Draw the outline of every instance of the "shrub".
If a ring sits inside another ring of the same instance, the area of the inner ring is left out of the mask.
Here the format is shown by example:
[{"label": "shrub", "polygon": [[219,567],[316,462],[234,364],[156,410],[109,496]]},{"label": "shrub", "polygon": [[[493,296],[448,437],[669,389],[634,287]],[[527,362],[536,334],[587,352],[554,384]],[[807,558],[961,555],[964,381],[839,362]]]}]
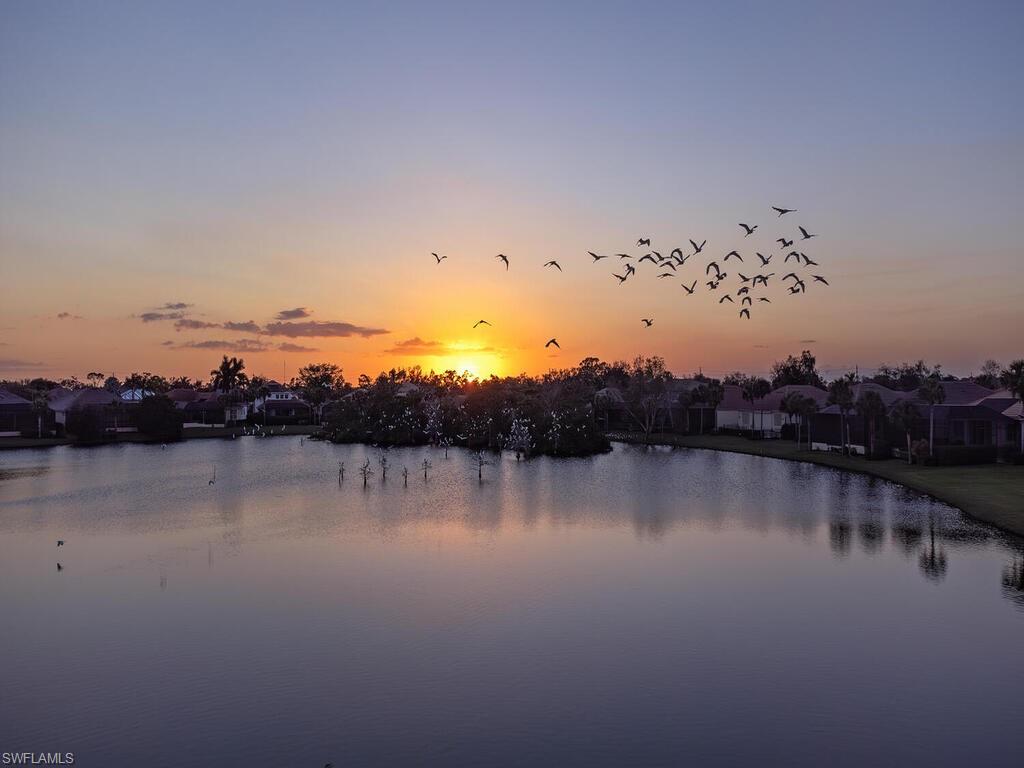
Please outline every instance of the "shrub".
[{"label": "shrub", "polygon": [[137,427],[140,432],[152,438],[162,440],[181,440],[183,428],[183,416],[170,399],[163,395],[156,395],[144,398],[137,407]]},{"label": "shrub", "polygon": [[935,446],[934,455],[928,463],[939,466],[952,466],[993,463],[997,460],[997,449],[993,446],[958,446],[949,445],[945,446]]}]

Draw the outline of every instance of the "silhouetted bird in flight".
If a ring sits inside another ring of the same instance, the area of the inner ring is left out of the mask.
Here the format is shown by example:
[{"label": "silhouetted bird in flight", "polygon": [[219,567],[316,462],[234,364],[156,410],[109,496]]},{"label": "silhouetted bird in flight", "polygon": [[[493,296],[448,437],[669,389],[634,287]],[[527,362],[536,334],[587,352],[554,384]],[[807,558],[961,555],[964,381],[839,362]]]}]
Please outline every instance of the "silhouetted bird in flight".
[{"label": "silhouetted bird in flight", "polygon": [[727,294],[724,294],[719,300],[720,304],[725,302],[726,301],[730,301],[728,302],[734,303],[734,301],[731,295]]},{"label": "silhouetted bird in flight", "polygon": [[487,321],[483,319],[481,319],[476,322],[473,326],[474,329],[478,327],[478,326],[482,324],[484,325],[491,326],[492,324]]},{"label": "silhouetted bird in flight", "polygon": [[801,256],[803,257],[805,266],[818,266],[819,264],[811,259],[801,252]]},{"label": "silhouetted bird in flight", "polygon": [[752,300],[750,296],[744,296],[741,300],[741,304],[745,306],[748,306],[752,304]]},{"label": "silhouetted bird in flight", "polygon": [[782,277],[783,281],[784,280],[792,278],[795,280],[799,280],[799,276],[795,273],[791,272]]},{"label": "silhouetted bird in flight", "polygon": [[745,230],[745,237],[746,237],[753,233],[758,227],[758,225],[750,226],[742,222],[738,224]]},{"label": "silhouetted bird in flight", "polygon": [[703,249],[706,244],[706,239],[698,246],[694,240],[690,239],[689,243],[690,242],[694,249],[693,255],[699,254]]},{"label": "silhouetted bird in flight", "polygon": [[677,268],[676,264],[671,260],[666,259],[661,265],[663,268],[667,268],[671,269],[675,272]]},{"label": "silhouetted bird in flight", "polygon": [[792,212],[796,212],[795,209],[789,209],[773,206],[772,205],[772,209],[778,212],[779,217],[785,214]]},{"label": "silhouetted bird in flight", "polygon": [[814,279],[816,282],[820,282],[826,285],[827,286],[829,285],[828,281],[823,277],[819,275],[813,275]]},{"label": "silhouetted bird in flight", "polygon": [[644,323],[646,327],[651,327],[653,324],[654,320],[652,319],[643,318],[641,321]]},{"label": "silhouetted bird in flight", "polygon": [[441,264],[439,263],[444,259],[448,258],[447,255],[441,256],[440,256],[436,253],[432,253],[432,254],[436,260],[437,264]]},{"label": "silhouetted bird in flight", "polygon": [[782,249],[789,247],[793,245],[793,241],[782,237],[775,240],[780,244]]},{"label": "silhouetted bird in flight", "polygon": [[743,258],[737,251],[733,250],[726,254],[724,258],[724,262],[728,261],[730,257],[738,258],[743,263]]},{"label": "silhouetted bird in flight", "polygon": [[604,258],[608,258],[608,255],[599,255],[593,252],[588,252],[592,257],[594,262],[596,262]]},{"label": "silhouetted bird in flight", "polygon": [[771,303],[771,299],[764,297],[758,297],[758,301],[767,303]]},{"label": "silhouetted bird in flight", "polygon": [[767,257],[758,252],[756,255],[759,257],[762,266],[767,266],[770,262],[773,257],[773,254],[768,256]]},{"label": "silhouetted bird in flight", "polygon": [[802,235],[802,240],[810,239],[817,236],[817,234],[812,234],[808,233],[806,229],[801,226],[797,226]]},{"label": "silhouetted bird in flight", "polygon": [[740,310],[740,317],[744,317],[749,320],[750,318],[750,313],[749,309],[744,307],[744,308]]},{"label": "silhouetted bird in flight", "polygon": [[747,286],[743,286],[737,291],[737,295],[740,296],[747,294],[749,294],[751,288]]},{"label": "silhouetted bird in flight", "polygon": [[652,263],[656,263],[655,259],[651,253],[647,253],[638,260],[638,262],[649,261]]},{"label": "silhouetted bird in flight", "polygon": [[665,258],[658,251],[654,250],[650,251],[653,255],[659,262],[663,260]]},{"label": "silhouetted bird in flight", "polygon": [[558,348],[560,349],[560,346],[556,339],[557,338],[552,338],[545,344],[545,348],[549,347],[553,345]]},{"label": "silhouetted bird in flight", "polygon": [[711,280],[706,283],[710,290],[714,290],[718,288],[719,282],[716,280]]},{"label": "silhouetted bird in flight", "polygon": [[503,254],[498,254],[495,258],[503,261],[505,265],[507,271],[509,268],[509,261],[508,257]]},{"label": "silhouetted bird in flight", "polygon": [[713,268],[719,277],[721,274],[721,270],[716,262],[712,261],[707,265],[706,270],[706,275],[710,273]]},{"label": "silhouetted bird in flight", "polygon": [[666,272],[658,275],[658,278],[672,278],[675,276],[674,273],[670,272]]},{"label": "silhouetted bird in flight", "polygon": [[688,295],[692,295],[694,293],[697,282],[696,279],[689,287],[684,284],[680,285],[686,290]]},{"label": "silhouetted bird in flight", "polygon": [[750,278],[746,276],[741,273],[737,273],[741,280],[741,282],[745,283],[750,281]]},{"label": "silhouetted bird in flight", "polygon": [[557,268],[561,273],[562,269],[560,266],[557,261],[552,260],[545,263],[543,267],[555,266],[553,267]]},{"label": "silhouetted bird in flight", "polygon": [[770,273],[766,275],[762,274],[754,277],[752,285],[756,287],[759,282],[767,287],[768,279],[776,273]]},{"label": "silhouetted bird in flight", "polygon": [[624,271],[628,274],[626,275],[631,275],[635,273],[635,269],[632,264],[627,264],[625,269]]},{"label": "silhouetted bird in flight", "polygon": [[626,275],[622,275],[614,274],[612,275],[619,280],[620,285],[627,280],[628,276],[628,272]]},{"label": "silhouetted bird in flight", "polygon": [[671,258],[679,259],[683,259],[683,253],[679,247],[673,249],[670,253]]},{"label": "silhouetted bird in flight", "polygon": [[797,251],[792,251],[786,255],[785,260],[786,264],[792,258],[796,258],[799,265],[800,259],[800,255]]},{"label": "silhouetted bird in flight", "polygon": [[620,254],[615,254],[621,259],[632,259],[633,257],[632,255],[623,253],[618,253]]},{"label": "silhouetted bird in flight", "polygon": [[637,246],[643,246],[650,247],[651,243],[650,238],[640,238],[637,242]]}]

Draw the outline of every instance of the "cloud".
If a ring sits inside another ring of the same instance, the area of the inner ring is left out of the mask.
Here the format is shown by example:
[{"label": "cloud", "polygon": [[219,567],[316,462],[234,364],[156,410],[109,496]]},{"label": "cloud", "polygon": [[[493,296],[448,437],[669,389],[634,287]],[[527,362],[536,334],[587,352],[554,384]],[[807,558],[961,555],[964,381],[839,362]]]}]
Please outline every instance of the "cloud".
[{"label": "cloud", "polygon": [[813,344],[817,343],[817,339],[803,339],[798,341],[798,343],[803,344]]},{"label": "cloud", "polygon": [[184,318],[184,313],[179,311],[169,312],[161,312],[151,311],[142,313],[139,317],[144,323],[154,322],[168,320],[179,320]]},{"label": "cloud", "polygon": [[412,355],[443,351],[445,346],[442,342],[434,340],[424,340],[417,336],[412,338],[396,342],[392,348],[385,350],[385,354],[400,355]]},{"label": "cloud", "polygon": [[190,341],[172,345],[174,349],[199,349],[246,353],[256,353],[266,351],[269,345],[259,340],[251,339],[243,339],[239,340],[218,340]]},{"label": "cloud", "polygon": [[162,346],[174,346],[175,342],[170,340],[166,340],[162,342],[161,343]]},{"label": "cloud", "polygon": [[200,329],[217,328],[221,326],[217,323],[214,323],[186,318],[175,321],[174,326],[176,330],[196,330]]},{"label": "cloud", "polygon": [[251,321],[237,322],[233,322],[229,321],[224,323],[222,327],[227,330],[234,331],[252,333],[260,333],[262,329],[254,321],[250,320]]},{"label": "cloud", "polygon": [[278,350],[286,352],[305,353],[318,351],[318,349],[288,342],[280,344],[277,348]]},{"label": "cloud", "polygon": [[365,338],[390,333],[384,329],[364,327],[345,322],[329,322],[308,321],[304,322],[271,322],[263,329],[266,334],[291,338],[308,337],[342,337],[359,336]]},{"label": "cloud", "polygon": [[71,313],[64,311],[57,314],[57,319],[61,320],[70,319],[79,320],[84,319],[78,315],[74,315]]},{"label": "cloud", "polygon": [[21,359],[7,358],[0,358],[0,370],[27,370],[44,369],[49,367],[45,363],[37,361],[29,361]]},{"label": "cloud", "polygon": [[193,306],[193,304],[182,302],[168,302],[158,309],[165,310],[183,310]]},{"label": "cloud", "polygon": [[276,320],[294,320],[308,317],[312,314],[304,307],[298,307],[293,309],[288,309],[279,311],[276,316]]}]

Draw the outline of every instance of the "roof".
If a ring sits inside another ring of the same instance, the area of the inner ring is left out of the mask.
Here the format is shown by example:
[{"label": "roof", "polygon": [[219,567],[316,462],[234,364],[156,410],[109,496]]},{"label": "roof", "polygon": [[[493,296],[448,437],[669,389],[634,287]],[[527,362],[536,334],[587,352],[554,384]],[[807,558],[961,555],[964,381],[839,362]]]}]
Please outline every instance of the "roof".
[{"label": "roof", "polygon": [[66,411],[92,407],[103,406],[122,402],[119,395],[101,388],[89,387],[76,390],[68,390],[62,387],[56,387],[48,393],[49,407],[55,411]]},{"label": "roof", "polygon": [[774,390],[764,397],[754,400],[753,404],[743,398],[742,388],[737,385],[728,384],[723,386],[723,398],[719,406],[720,410],[733,410],[737,411],[753,409],[763,411],[780,411],[782,400],[790,393],[797,392],[804,396],[812,399],[820,406],[824,406],[828,396],[826,391],[812,385],[785,385]]},{"label": "roof", "polygon": [[980,399],[993,395],[993,391],[971,381],[942,381],[941,383],[945,396],[945,404],[955,405],[973,403]]},{"label": "roof", "polygon": [[31,402],[25,398],[19,396],[6,389],[0,388],[0,406],[13,407],[31,407]]}]

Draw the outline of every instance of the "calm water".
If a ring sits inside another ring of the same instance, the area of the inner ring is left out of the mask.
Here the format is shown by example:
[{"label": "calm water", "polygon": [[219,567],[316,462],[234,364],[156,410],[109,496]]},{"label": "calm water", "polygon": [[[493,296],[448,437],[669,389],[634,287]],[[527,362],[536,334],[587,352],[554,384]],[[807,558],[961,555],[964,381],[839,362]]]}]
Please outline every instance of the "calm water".
[{"label": "calm water", "polygon": [[[589,460],[503,460],[486,468],[480,484],[472,455],[423,449],[392,450],[386,484],[377,470],[364,491],[357,469],[374,450],[282,438],[0,453],[0,751],[73,751],[77,766],[150,766],[587,765],[728,765],[775,762],[791,765],[1022,765],[1024,760],[1024,595],[1003,581],[1021,558],[1019,544],[965,520],[956,511],[890,484],[808,465],[713,452],[625,447]],[[420,466],[425,456],[434,463],[425,482]]]}]

